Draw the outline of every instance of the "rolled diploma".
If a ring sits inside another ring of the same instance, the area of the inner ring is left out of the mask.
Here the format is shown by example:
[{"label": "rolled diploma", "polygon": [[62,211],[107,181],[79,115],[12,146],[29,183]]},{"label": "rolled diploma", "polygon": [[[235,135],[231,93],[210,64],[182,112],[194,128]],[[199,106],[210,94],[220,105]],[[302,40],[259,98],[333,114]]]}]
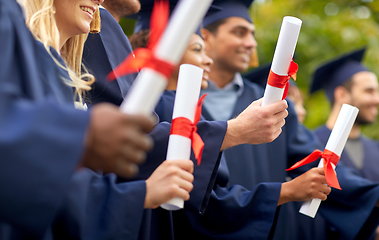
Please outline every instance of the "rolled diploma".
[{"label": "rolled diploma", "polygon": [[[175,65],[178,64],[187,46],[191,36],[196,30],[202,19],[209,8],[212,0],[181,0],[178,4],[173,13],[166,29],[156,47],[155,53],[157,58],[171,63]],[[159,99],[167,84],[166,78],[160,73],[148,68],[144,68],[139,74],[122,104],[120,108],[123,113],[150,115],[158,102]]]},{"label": "rolled diploma", "polygon": [[[183,117],[188,118],[192,123],[194,120],[200,92],[203,75],[203,69],[193,65],[188,64],[184,64],[180,66],[178,82],[172,119],[179,117]],[[170,135],[169,139],[167,155],[167,160],[190,159],[191,149],[191,139],[178,135]],[[178,210],[184,207],[184,201],[180,198],[175,198],[160,206],[163,208],[169,210]]]},{"label": "rolled diploma", "polygon": [[[301,19],[289,16],[285,16],[283,20],[277,43],[271,67],[271,71],[278,75],[284,76],[288,76],[288,70],[294,53],[302,23]],[[267,83],[262,104],[262,106],[265,106],[281,100],[282,100],[284,89],[279,88],[271,86]]]},{"label": "rolled diploma", "polygon": [[[325,148],[331,151],[340,156],[343,150],[349,135],[358,113],[358,108],[352,106],[347,104],[343,104],[336,121]],[[301,207],[299,212],[310,217],[314,218],[317,212],[321,202],[321,199],[312,199],[312,200],[304,202]],[[319,163],[318,167],[323,167],[323,159],[321,159]],[[334,164],[332,168],[335,168]]]}]

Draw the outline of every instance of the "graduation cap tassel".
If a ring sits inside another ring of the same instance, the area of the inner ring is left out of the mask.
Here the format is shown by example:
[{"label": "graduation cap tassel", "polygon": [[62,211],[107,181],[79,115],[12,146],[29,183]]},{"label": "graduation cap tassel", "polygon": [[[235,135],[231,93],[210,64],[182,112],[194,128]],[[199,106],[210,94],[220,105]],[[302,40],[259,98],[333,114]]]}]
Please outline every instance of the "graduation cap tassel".
[{"label": "graduation cap tassel", "polygon": [[99,8],[98,6],[93,16],[93,19],[90,24],[90,33],[99,33],[101,29],[101,21]]}]

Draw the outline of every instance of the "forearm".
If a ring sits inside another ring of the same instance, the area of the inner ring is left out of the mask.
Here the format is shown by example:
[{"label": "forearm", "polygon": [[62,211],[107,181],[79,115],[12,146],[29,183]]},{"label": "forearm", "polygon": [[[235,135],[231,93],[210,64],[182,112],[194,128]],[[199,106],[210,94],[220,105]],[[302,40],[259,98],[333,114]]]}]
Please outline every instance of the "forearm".
[{"label": "forearm", "polygon": [[223,151],[234,146],[236,146],[244,143],[242,140],[238,131],[238,120],[236,119],[232,119],[228,121],[227,122],[227,130],[221,147],[220,151]]}]

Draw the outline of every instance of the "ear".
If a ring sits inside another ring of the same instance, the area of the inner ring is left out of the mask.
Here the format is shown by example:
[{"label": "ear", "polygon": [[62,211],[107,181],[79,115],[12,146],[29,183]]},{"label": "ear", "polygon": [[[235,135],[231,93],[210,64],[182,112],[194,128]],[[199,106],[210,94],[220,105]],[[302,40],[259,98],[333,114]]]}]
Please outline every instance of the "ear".
[{"label": "ear", "polygon": [[212,33],[207,30],[208,29],[203,28],[199,31],[201,31],[201,34],[204,40],[204,42],[208,41],[210,37],[210,36]]},{"label": "ear", "polygon": [[334,98],[336,103],[350,103],[351,98],[351,94],[350,93],[346,88],[342,86],[339,86],[335,88],[334,93]]}]

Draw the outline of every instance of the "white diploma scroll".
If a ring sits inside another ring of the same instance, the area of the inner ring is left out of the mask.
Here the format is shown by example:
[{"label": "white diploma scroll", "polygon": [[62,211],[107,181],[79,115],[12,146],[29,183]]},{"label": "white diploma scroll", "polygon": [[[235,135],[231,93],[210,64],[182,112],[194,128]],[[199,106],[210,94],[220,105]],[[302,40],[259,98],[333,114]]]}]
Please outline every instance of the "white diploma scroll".
[{"label": "white diploma scroll", "polygon": [[[171,16],[170,20],[166,29],[156,46],[155,54],[156,58],[166,61],[174,65],[178,64],[187,46],[191,36],[196,30],[211,4],[212,0],[181,0],[178,4]],[[122,104],[120,108],[123,113],[136,114],[150,115],[158,101],[167,84],[166,78],[161,74],[152,69],[144,68],[139,74]]]},{"label": "white diploma scroll", "polygon": [[[282,76],[288,76],[288,70],[294,53],[302,23],[301,19],[289,16],[285,16],[283,20],[281,27],[271,67],[271,71],[276,74]],[[282,100],[284,89],[271,86],[267,83],[262,104],[262,107]]]},{"label": "white diploma scroll", "polygon": [[[347,104],[343,104],[336,121],[325,148],[334,153],[340,157],[343,150],[349,135],[358,113],[358,108],[352,106]],[[312,199],[312,200],[304,202],[299,212],[310,217],[314,218],[316,214],[321,203],[321,199]],[[318,167],[323,167],[323,159],[321,159],[319,163]],[[335,168],[334,164],[332,168]]]},{"label": "white diploma scroll", "polygon": [[[179,117],[184,117],[188,119],[192,122],[194,122],[201,86],[203,75],[203,69],[193,65],[188,64],[184,64],[180,66],[178,82],[174,106],[172,119]],[[190,159],[191,149],[191,139],[178,135],[171,134],[169,138],[167,156],[166,160]],[[180,198],[175,198],[160,206],[163,208],[169,210],[178,210],[184,207],[184,201]]]}]

